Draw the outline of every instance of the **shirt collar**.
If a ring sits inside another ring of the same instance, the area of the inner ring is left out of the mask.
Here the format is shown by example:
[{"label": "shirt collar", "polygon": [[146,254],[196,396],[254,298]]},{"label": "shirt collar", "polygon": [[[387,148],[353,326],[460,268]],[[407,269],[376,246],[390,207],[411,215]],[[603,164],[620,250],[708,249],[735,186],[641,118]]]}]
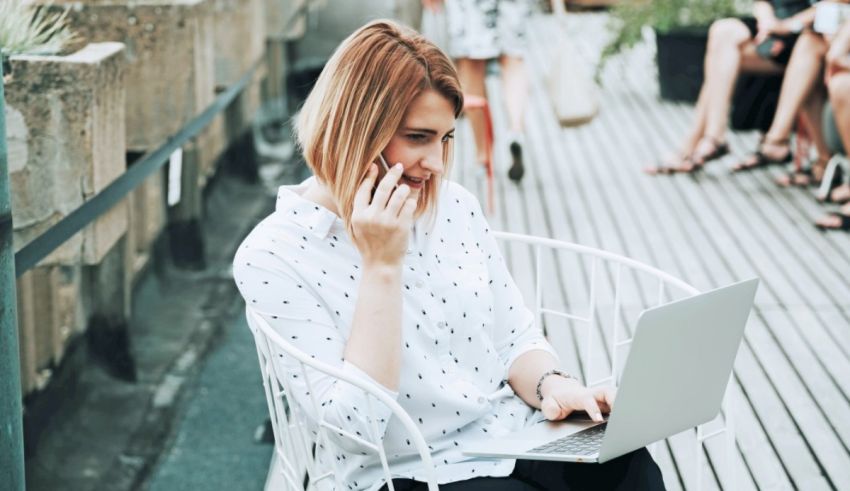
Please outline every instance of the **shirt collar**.
[{"label": "shirt collar", "polygon": [[336,214],[318,204],[303,198],[302,195],[315,178],[311,177],[299,184],[280,186],[278,190],[275,212],[279,216],[287,218],[321,239],[326,238],[336,224],[340,229],[344,229],[342,221]]}]

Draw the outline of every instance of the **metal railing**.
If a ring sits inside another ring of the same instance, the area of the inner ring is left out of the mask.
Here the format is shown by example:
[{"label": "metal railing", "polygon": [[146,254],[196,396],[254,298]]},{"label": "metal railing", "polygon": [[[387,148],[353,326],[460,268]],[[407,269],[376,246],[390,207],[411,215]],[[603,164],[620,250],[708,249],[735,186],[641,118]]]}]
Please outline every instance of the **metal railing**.
[{"label": "metal railing", "polygon": [[213,103],[158,148],[146,154],[104,189],[15,253],[13,243],[13,225],[6,151],[3,87],[0,82],[0,282],[0,362],[0,457],[0,482],[5,483],[3,489],[24,490],[24,472],[21,392],[16,309],[16,279],[32,268],[74,235],[106,213],[169,161],[170,155],[205,129],[219,113],[223,112],[250,83],[263,59],[261,59],[245,73],[239,81],[217,96]]},{"label": "metal railing", "polygon": [[0,62],[0,482],[4,483],[3,488],[12,491],[23,491],[25,487],[20,373],[16,307],[15,267],[12,241],[13,227],[10,190],[9,186],[5,121],[5,100],[3,82],[3,68]]}]

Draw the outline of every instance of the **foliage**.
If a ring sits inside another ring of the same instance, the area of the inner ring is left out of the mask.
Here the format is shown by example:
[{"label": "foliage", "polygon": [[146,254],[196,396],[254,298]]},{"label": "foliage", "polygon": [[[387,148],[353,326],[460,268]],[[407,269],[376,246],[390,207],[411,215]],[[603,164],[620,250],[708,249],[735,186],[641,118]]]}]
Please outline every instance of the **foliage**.
[{"label": "foliage", "polygon": [[0,0],[0,54],[3,59],[16,54],[36,54],[47,55],[58,54],[67,46],[76,40],[75,34],[69,29],[67,19],[67,10],[60,12],[49,12],[47,6],[35,6],[25,0]]},{"label": "foliage", "polygon": [[634,46],[642,39],[642,30],[644,26],[652,27],[656,32],[665,33],[673,30],[687,28],[705,28],[717,19],[740,14],[743,2],[739,0],[622,0],[612,9],[607,28],[614,35],[603,50],[597,72],[597,78],[606,61],[612,56]]}]

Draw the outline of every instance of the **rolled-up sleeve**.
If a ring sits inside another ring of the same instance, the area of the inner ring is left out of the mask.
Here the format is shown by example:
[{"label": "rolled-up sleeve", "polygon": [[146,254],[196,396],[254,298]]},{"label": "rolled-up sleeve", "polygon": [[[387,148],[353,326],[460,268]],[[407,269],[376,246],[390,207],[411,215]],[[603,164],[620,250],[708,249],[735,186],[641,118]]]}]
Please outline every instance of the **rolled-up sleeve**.
[{"label": "rolled-up sleeve", "polygon": [[[333,321],[326,307],[308,287],[291,272],[285,262],[269,251],[246,247],[240,250],[234,261],[234,278],[247,306],[266,320],[283,339],[310,357],[341,370],[352,379],[370,384],[395,400],[398,395],[343,358],[346,342],[343,332]],[[280,377],[286,377],[290,389],[287,395],[291,404],[295,402],[314,426],[325,422],[371,442],[379,441],[383,437],[392,412],[390,408],[355,385],[302,365],[273,345],[276,360],[275,369]],[[352,452],[363,452],[365,447],[331,429],[328,434],[339,447]]]},{"label": "rolled-up sleeve", "polygon": [[507,374],[515,360],[524,353],[535,350],[542,350],[548,352],[558,360],[558,355],[543,335],[541,326],[535,324],[533,314],[527,307],[518,288],[511,275],[493,234],[476,199],[472,204],[472,227],[487,257],[487,266],[493,298],[494,320],[495,324],[493,333],[494,343]]}]

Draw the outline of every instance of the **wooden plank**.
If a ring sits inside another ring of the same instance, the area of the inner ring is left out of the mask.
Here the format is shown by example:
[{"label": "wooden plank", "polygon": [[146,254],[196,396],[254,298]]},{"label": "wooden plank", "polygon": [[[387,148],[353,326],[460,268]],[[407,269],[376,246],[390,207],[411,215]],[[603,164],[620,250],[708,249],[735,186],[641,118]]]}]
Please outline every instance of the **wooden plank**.
[{"label": "wooden plank", "polygon": [[[764,280],[739,358],[731,391],[737,420],[736,489],[776,488],[826,489],[850,487],[850,332],[848,322],[850,277],[841,273],[850,267],[850,237],[846,234],[815,234],[810,221],[824,212],[804,191],[779,189],[771,182],[778,170],[729,177],[727,167],[731,157],[697,177],[648,178],[637,171],[668,149],[690,123],[691,106],[658,102],[649,49],[645,45],[607,68],[603,110],[595,121],[582,128],[561,129],[555,120],[539,76],[544,71],[552,24],[538,17],[531,36],[532,52],[528,64],[532,77],[526,148],[527,176],[518,187],[503,177],[507,155],[502,146],[496,146],[498,212],[491,219],[492,227],[571,240],[617,252],[660,267],[704,289],[756,274]],[[590,265],[573,257],[558,257],[544,276],[545,292],[565,306],[586,305]],[[670,488],[693,488],[694,446],[686,433],[661,446],[658,456]],[[628,331],[629,321],[655,294],[651,285],[640,278],[625,274],[623,283],[628,300],[623,312],[624,331]],[[708,444],[703,472],[705,488],[731,487],[722,465],[725,455],[721,440]],[[532,257],[527,248],[506,247],[506,257],[524,291],[533,291]],[[566,357],[577,358],[582,342],[581,329],[566,327],[570,322],[551,320],[566,346]],[[605,18],[594,14],[580,38],[581,49],[596,49],[600,37],[591,30]],[[610,303],[614,284],[613,270],[599,271],[600,296]],[[730,142],[735,149],[753,148],[754,134],[730,134]],[[497,139],[506,125],[503,107],[493,104]],[[599,316],[598,338],[608,340],[613,319]],[[483,180],[462,176],[462,181],[484,198]],[[490,78],[487,86],[492,94],[500,93],[499,79]],[[471,163],[471,145],[462,150]],[[609,355],[600,344],[600,361]]]},{"label": "wooden plank", "polygon": [[[774,275],[774,269],[760,247],[764,246],[756,234],[747,233],[751,228],[746,225],[738,224],[729,234],[733,236],[753,238],[745,244],[736,240],[737,245],[743,250],[750,249],[743,262],[755,264],[757,270],[765,279],[769,289],[775,289],[777,284],[783,284],[791,291],[794,287],[780,276]],[[702,197],[706,199],[701,205],[704,209],[715,210],[723,210],[717,212],[720,220],[726,222],[722,226],[710,228],[714,230],[723,229],[724,225],[739,220],[735,209],[725,202],[728,194],[714,188],[714,181],[704,180],[707,191]],[[806,416],[801,416],[806,422],[800,421],[801,415],[796,417],[797,422],[808,425],[812,424],[808,418],[809,415],[813,415],[816,411],[810,401],[804,402],[799,402],[798,395],[792,390],[783,399],[788,402],[788,397],[793,397],[792,403],[805,406],[804,408],[798,407],[798,411],[806,412]],[[770,373],[775,374],[776,370],[787,367],[787,360],[783,360],[783,357],[774,353],[772,359],[775,364],[770,364]],[[793,291],[784,292],[785,300],[793,297]],[[692,198],[695,194],[691,188],[690,193],[679,193]],[[807,480],[806,476],[794,481]],[[716,199],[716,196],[723,196],[724,200]],[[755,343],[757,347],[768,349]],[[785,459],[787,465],[793,465]],[[822,421],[823,417],[815,419]],[[701,216],[704,220],[706,214]]]}]

